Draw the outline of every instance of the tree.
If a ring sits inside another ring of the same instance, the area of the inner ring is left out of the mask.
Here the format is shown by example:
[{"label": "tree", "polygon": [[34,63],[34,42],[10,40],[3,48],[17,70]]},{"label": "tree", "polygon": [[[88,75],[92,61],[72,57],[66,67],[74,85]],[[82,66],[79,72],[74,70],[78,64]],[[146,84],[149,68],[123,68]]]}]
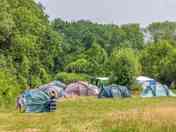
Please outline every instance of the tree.
[{"label": "tree", "polygon": [[120,28],[119,27],[115,27],[113,28],[112,29],[112,33],[110,43],[111,45],[109,47],[109,52],[112,52],[114,48],[119,48],[121,43],[123,43],[125,41],[126,37],[126,32]]},{"label": "tree", "polygon": [[111,65],[112,69],[111,82],[114,83],[121,85],[131,85],[135,78],[136,77],[140,74],[141,68],[141,67],[135,52],[131,49],[129,48],[125,48],[127,49],[121,49],[119,50],[117,49],[113,51],[111,59]]},{"label": "tree", "polygon": [[166,41],[161,41],[157,43],[152,43],[148,45],[147,46],[141,53],[141,57],[140,59],[142,66],[143,74],[144,74],[151,77],[155,78],[155,79],[167,84],[169,84],[173,81],[175,80],[176,71],[175,66],[176,68],[176,63],[175,59],[176,53],[176,48]]},{"label": "tree", "polygon": [[[50,78],[54,73],[55,67],[57,60],[58,56],[60,56],[61,50],[62,36],[58,33],[53,30],[49,22],[48,18],[45,14],[42,6],[37,4],[34,0],[0,0],[0,69],[7,70],[7,74],[9,78],[16,78],[12,80],[19,84],[21,89],[25,89],[29,83],[30,79],[32,79],[32,84],[34,87],[42,83],[48,82],[52,78]],[[15,84],[13,89],[10,88],[7,90],[10,94],[15,88],[18,93],[19,91]],[[3,83],[11,83],[10,79]],[[2,78],[4,77],[6,73],[2,73]],[[7,86],[4,84],[5,91]]]},{"label": "tree", "polygon": [[156,22],[151,24],[146,28],[149,33],[151,34],[152,38],[153,41],[156,42],[160,41],[161,40],[166,40],[172,42],[176,40],[176,36],[175,32],[176,28],[176,24],[175,22],[171,22],[168,21],[164,22]]},{"label": "tree", "polygon": [[86,81],[90,80],[90,77],[89,76],[85,74],[73,73],[59,72],[61,73],[56,74],[55,78],[56,80],[60,80],[66,83],[66,84],[73,83],[75,81]]},{"label": "tree", "polygon": [[0,48],[2,49],[9,48],[10,44],[10,38],[13,32],[13,28],[15,27],[15,24],[13,20],[13,16],[10,14],[9,9],[10,11],[10,6],[8,2],[6,1],[8,0],[0,0]]},{"label": "tree", "polygon": [[129,44],[127,46],[128,48],[132,48],[138,50],[142,49],[144,46],[144,34],[142,32],[139,24],[129,24],[125,25],[122,25],[122,30],[124,30],[126,34],[125,41],[126,43],[126,40]]},{"label": "tree", "polygon": [[83,58],[79,59],[77,59],[77,60],[68,64],[65,69],[67,72],[80,73],[90,73],[90,69],[92,69],[90,67],[91,65],[89,61]]},{"label": "tree", "polygon": [[108,57],[106,52],[101,46],[96,43],[93,43],[92,47],[89,49],[85,51],[85,54],[90,57],[92,61],[96,62],[98,64],[104,64],[107,60]]}]

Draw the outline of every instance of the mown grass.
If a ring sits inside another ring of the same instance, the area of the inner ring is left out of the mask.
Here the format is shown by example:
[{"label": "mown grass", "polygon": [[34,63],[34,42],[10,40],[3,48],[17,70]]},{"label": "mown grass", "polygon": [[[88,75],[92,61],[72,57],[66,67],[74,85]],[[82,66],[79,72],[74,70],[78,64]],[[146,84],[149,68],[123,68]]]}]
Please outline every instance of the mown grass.
[{"label": "mown grass", "polygon": [[1,110],[0,115],[0,132],[176,132],[176,98],[171,98],[167,97],[146,99],[137,97],[122,99],[99,99],[92,97],[84,97],[82,98],[63,100],[59,102],[58,109],[55,113],[41,113],[35,114],[23,113],[19,113],[14,110],[8,111]]}]

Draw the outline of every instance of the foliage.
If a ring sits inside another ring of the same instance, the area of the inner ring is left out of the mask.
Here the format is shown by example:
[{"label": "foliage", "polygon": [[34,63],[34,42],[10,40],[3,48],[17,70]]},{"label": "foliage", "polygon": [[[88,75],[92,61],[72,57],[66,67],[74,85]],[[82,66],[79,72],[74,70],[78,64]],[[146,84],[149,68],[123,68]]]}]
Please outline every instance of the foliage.
[{"label": "foliage", "polygon": [[112,73],[111,78],[111,82],[121,85],[129,85],[134,81],[135,77],[137,77],[140,73],[140,64],[138,60],[138,58],[133,50],[128,48],[128,49],[113,50],[115,51],[112,54],[111,61]]},{"label": "foliage", "polygon": [[[16,78],[16,80],[23,89],[32,83],[33,87],[49,81],[56,70],[57,62],[57,58],[61,52],[61,46],[62,38],[60,34],[56,32],[52,29],[47,17],[44,12],[42,7],[33,0],[29,0],[25,1],[21,0],[0,0],[0,53],[1,67],[4,68],[4,67],[11,73],[14,75],[8,74],[9,78]],[[8,84],[8,79],[5,83],[4,85]],[[19,92],[18,87],[17,87],[16,91]],[[15,90],[16,85],[14,85]],[[29,80],[32,79],[32,81]]]},{"label": "foliage", "polygon": [[[133,92],[138,92],[139,93],[143,90],[143,86],[136,81],[133,81],[130,87],[132,91]],[[135,93],[134,94],[135,96]],[[132,93],[132,94],[133,94],[133,93]]]},{"label": "foliage", "polygon": [[0,79],[1,77],[0,82],[0,103],[1,107],[3,105],[7,105],[13,103],[14,103],[14,99],[12,98],[15,98],[20,91],[20,85],[18,84],[17,83],[16,77],[13,75],[8,70],[4,69],[0,69]]},{"label": "foliage", "polygon": [[68,72],[72,72],[83,73],[88,73],[89,71],[88,72],[89,68],[90,64],[91,66],[90,62],[85,59],[81,58],[83,59],[79,59],[74,62],[72,62],[66,66],[65,70]]},{"label": "foliage", "polygon": [[161,41],[159,42],[154,44],[150,44],[142,51],[141,56],[141,60],[143,72],[144,74],[154,78],[157,80],[164,82],[168,84],[175,80],[176,70],[175,68],[176,64],[175,60],[176,54],[176,48],[166,41]]},{"label": "foliage", "polygon": [[66,83],[67,84],[77,81],[88,81],[90,79],[89,76],[88,76],[84,74],[72,73],[60,72],[62,73],[58,73],[55,77],[56,80],[60,80]]},{"label": "foliage", "polygon": [[175,32],[176,28],[176,24],[175,22],[171,22],[167,21],[165,22],[156,22],[149,25],[146,29],[151,34],[152,38],[153,41],[156,42],[160,41],[161,40],[165,40],[173,42],[176,40],[176,36]]},{"label": "foliage", "polygon": [[142,32],[141,33],[140,25],[138,24],[129,24],[125,25],[122,25],[122,28],[125,32],[126,34],[124,43],[125,42],[129,44],[127,45],[125,46],[128,47],[135,49],[142,49],[144,45],[144,36]]}]

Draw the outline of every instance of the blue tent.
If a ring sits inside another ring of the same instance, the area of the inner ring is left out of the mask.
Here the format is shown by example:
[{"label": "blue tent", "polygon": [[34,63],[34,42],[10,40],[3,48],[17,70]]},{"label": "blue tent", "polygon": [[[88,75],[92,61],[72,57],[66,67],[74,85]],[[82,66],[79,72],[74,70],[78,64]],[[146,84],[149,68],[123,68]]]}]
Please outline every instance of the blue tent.
[{"label": "blue tent", "polygon": [[103,87],[100,92],[98,96],[99,98],[104,97],[108,98],[119,97],[130,97],[131,95],[131,94],[128,88],[124,86],[113,84],[112,85]]},{"label": "blue tent", "polygon": [[50,97],[49,95],[54,92],[55,93],[55,97],[58,98],[64,96],[64,89],[66,86],[65,84],[59,81],[53,81],[48,84],[43,85],[38,88],[34,89],[27,90],[22,94],[20,95],[18,101],[17,99],[17,104],[21,105],[25,110],[27,112],[47,112],[49,111],[49,107]]},{"label": "blue tent", "polygon": [[143,90],[141,94],[142,97],[150,97],[165,96],[176,96],[166,85],[163,85],[158,82],[155,80],[154,79],[142,76],[141,76],[137,78],[137,82],[142,85]]},{"label": "blue tent", "polygon": [[23,107],[24,107],[26,112],[47,112],[49,111],[48,104],[50,100],[50,98],[48,94],[38,89],[33,89],[31,90],[26,90],[21,96],[21,100],[23,100]]},{"label": "blue tent", "polygon": [[163,85],[159,83],[154,84],[156,85],[147,84],[149,85],[143,85],[143,90],[141,94],[142,97],[152,97],[157,96],[155,97],[160,96],[176,96],[166,85]]}]

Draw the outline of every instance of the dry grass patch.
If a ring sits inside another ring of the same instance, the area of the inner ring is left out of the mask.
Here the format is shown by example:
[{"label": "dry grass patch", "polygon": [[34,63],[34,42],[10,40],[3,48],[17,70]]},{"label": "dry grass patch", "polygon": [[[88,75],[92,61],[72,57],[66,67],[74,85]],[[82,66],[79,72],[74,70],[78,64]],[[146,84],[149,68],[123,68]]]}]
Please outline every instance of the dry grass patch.
[{"label": "dry grass patch", "polygon": [[131,109],[127,111],[118,111],[108,114],[103,122],[103,124],[107,129],[123,131],[142,132],[166,132],[175,132],[176,130],[176,113],[175,115],[176,110],[176,106],[172,105],[163,105],[159,106],[147,107],[141,109],[137,108],[135,109]]},{"label": "dry grass patch", "polygon": [[168,121],[172,120],[172,122],[176,121],[176,106],[173,106],[166,105],[162,106],[147,107],[140,109],[137,109],[139,108],[129,110],[127,111],[121,111],[113,112],[109,114],[108,115],[108,119],[110,116],[110,119],[118,119],[122,120],[135,119],[141,119],[145,121],[154,121],[158,120],[159,121],[164,120],[168,120]]}]

